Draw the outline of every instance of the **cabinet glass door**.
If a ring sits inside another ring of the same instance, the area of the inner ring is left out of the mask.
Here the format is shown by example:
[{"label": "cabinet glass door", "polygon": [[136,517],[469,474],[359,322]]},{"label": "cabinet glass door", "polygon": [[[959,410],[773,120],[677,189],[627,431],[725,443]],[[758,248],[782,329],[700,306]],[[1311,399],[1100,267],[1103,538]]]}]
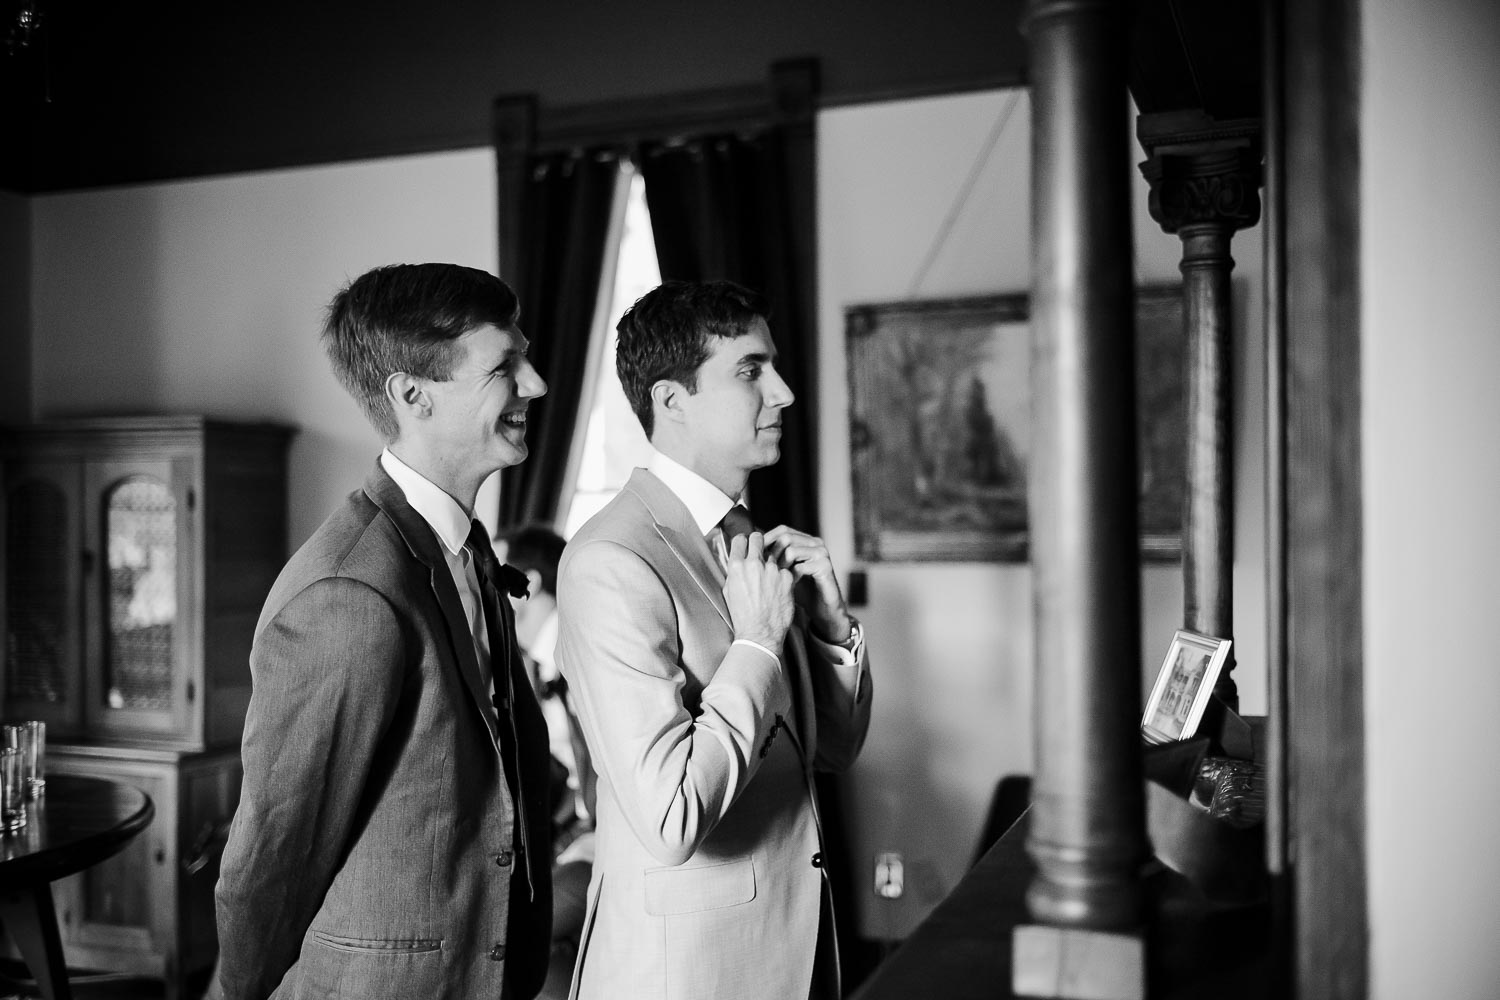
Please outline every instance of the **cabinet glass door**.
[{"label": "cabinet glass door", "polygon": [[185,640],[182,614],[184,522],[187,512],[180,477],[174,477],[171,462],[101,463],[89,465],[90,494],[97,506],[92,519],[98,526],[98,576],[90,587],[94,601],[91,618],[89,721],[106,731],[168,732],[176,726],[183,699],[182,653]]},{"label": "cabinet glass door", "polygon": [[142,474],[123,478],[108,489],[104,500],[107,584],[106,627],[104,635],[104,699],[108,708],[155,711],[171,710],[173,668],[173,635],[178,617],[176,597],[176,505],[168,484]]}]

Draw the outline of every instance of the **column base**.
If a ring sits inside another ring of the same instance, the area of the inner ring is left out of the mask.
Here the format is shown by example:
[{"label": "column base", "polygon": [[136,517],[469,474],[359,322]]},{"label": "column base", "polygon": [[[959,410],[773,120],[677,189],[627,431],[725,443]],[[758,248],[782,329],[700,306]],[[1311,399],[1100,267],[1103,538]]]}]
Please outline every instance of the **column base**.
[{"label": "column base", "polygon": [[1012,992],[1019,997],[1046,998],[1050,1000],[1146,1000],[1145,943],[1143,934],[1108,932],[1040,925],[1021,925],[1014,928],[1012,946]]}]

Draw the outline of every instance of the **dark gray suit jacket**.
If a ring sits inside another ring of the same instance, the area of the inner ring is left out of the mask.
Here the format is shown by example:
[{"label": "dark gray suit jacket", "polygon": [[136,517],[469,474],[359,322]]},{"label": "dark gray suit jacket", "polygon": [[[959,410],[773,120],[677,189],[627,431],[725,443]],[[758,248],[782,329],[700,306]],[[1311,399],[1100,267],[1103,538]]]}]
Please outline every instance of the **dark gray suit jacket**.
[{"label": "dark gray suit jacket", "polygon": [[[244,785],[216,890],[221,965],[210,995],[235,1000],[330,998],[410,1000],[532,997],[545,977],[550,927],[547,730],[516,651],[510,651],[530,852],[521,850],[496,727],[461,603],[436,537],[378,463],[371,476],[289,561],[266,601],[251,654],[253,688],[243,745]],[[497,677],[508,659],[495,655]]]}]

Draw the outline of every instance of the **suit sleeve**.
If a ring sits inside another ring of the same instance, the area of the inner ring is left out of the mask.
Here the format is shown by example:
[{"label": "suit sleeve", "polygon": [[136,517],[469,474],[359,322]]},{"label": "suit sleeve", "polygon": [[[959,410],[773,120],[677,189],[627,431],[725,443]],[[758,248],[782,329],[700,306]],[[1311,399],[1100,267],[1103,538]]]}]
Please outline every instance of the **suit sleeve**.
[{"label": "suit sleeve", "polygon": [[401,695],[405,670],[401,622],[386,599],[366,584],[332,577],[313,583],[288,602],[258,634],[251,656],[253,686],[242,752],[245,778],[215,894],[221,957],[214,996],[233,1000],[261,1000],[271,994],[298,957],[303,938],[321,904],[353,832],[374,755]]},{"label": "suit sleeve", "polygon": [[861,641],[853,653],[819,640],[808,630],[804,631],[816,708],[817,746],[814,765],[819,770],[836,772],[845,770],[852,765],[864,743],[870,722],[873,688],[865,643]]},{"label": "suit sleeve", "polygon": [[559,578],[559,664],[568,681],[596,769],[609,784],[639,841],[665,865],[679,865],[692,856],[752,778],[761,760],[755,751],[791,706],[777,660],[751,647],[732,644],[702,694],[696,715],[686,708],[675,603],[665,583],[639,555],[613,542],[594,541],[566,554]]}]

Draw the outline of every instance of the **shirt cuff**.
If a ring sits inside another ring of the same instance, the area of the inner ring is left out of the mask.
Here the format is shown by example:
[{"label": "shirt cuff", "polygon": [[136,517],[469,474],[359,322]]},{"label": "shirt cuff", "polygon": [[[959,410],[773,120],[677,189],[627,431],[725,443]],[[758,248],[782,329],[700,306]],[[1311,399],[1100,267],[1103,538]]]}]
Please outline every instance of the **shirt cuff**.
[{"label": "shirt cuff", "polygon": [[852,628],[849,638],[842,644],[829,642],[819,638],[810,628],[805,631],[809,642],[822,651],[826,660],[836,666],[849,667],[857,665],[862,660],[864,641],[863,630],[859,621],[851,616]]},{"label": "shirt cuff", "polygon": [[774,660],[779,668],[781,667],[781,657],[765,646],[753,640],[742,638],[733,639],[732,645],[745,645],[761,651]]}]

